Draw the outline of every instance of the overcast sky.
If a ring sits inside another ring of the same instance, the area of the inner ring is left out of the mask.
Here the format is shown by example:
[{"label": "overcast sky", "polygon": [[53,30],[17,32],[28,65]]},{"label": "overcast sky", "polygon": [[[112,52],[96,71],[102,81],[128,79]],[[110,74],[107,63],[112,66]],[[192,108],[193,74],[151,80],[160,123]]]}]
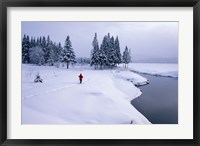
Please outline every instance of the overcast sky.
[{"label": "overcast sky", "polygon": [[68,34],[77,57],[89,57],[92,46],[92,40],[96,31],[99,44],[100,45],[104,36],[110,32],[110,35],[115,37],[118,36],[120,44],[121,52],[124,50],[126,45],[131,49],[132,55],[133,60],[138,60],[147,61],[151,60],[158,61],[167,60],[169,61],[173,60],[177,61],[178,55],[178,22],[22,22],[22,36],[25,34],[29,35],[29,37],[34,36],[32,37],[46,36],[46,38],[48,34],[53,42],[61,42],[62,47]]}]

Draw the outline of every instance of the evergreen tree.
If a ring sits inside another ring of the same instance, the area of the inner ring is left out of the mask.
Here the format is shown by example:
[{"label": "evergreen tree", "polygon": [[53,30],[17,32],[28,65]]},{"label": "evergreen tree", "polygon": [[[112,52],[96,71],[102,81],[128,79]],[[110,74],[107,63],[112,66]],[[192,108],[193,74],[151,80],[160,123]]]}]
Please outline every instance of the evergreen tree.
[{"label": "evergreen tree", "polygon": [[[50,65],[54,65],[55,62],[59,62],[60,61],[62,48],[61,43],[57,44],[52,42],[49,35],[48,35],[46,40],[45,36],[41,37],[37,37],[37,40],[35,40],[35,37],[31,37],[31,39],[29,42],[29,36],[24,35],[23,39],[22,40],[22,63],[31,63],[41,65],[47,63]],[[76,61],[74,59],[74,62],[70,62],[73,63]]]},{"label": "evergreen tree", "polygon": [[91,52],[91,61],[90,65],[93,66],[94,64],[96,70],[99,63],[99,47],[97,37],[97,33],[95,33],[95,36],[92,43],[93,48]]},{"label": "evergreen tree", "polygon": [[30,48],[34,47],[33,44],[34,46],[33,41],[33,37],[31,37],[30,46]]},{"label": "evergreen tree", "polygon": [[[47,42],[48,42],[47,51],[48,51],[48,59],[47,59],[47,62],[49,65],[53,66],[55,61],[55,54],[54,54],[54,49],[55,49],[55,47],[52,41],[50,41],[49,36],[48,39],[47,39],[48,41]],[[49,40],[48,40],[49,39]]]},{"label": "evergreen tree", "polygon": [[62,48],[60,41],[58,44],[58,48]]},{"label": "evergreen tree", "polygon": [[44,54],[43,49],[39,46],[35,46],[37,47],[30,48],[30,63],[32,64],[43,65],[45,63],[44,60]]},{"label": "evergreen tree", "polygon": [[73,63],[71,64],[76,63],[75,57],[75,53],[74,53],[70,39],[70,38],[68,35],[67,38],[66,37],[64,48],[61,54],[61,62],[63,62],[67,64],[67,70],[69,68],[69,64],[71,63]]},{"label": "evergreen tree", "polygon": [[[115,65],[121,63],[121,60],[122,62],[121,57],[120,46],[119,41],[117,36],[115,40],[113,36],[112,35],[111,37],[109,32],[108,34],[104,36],[100,49],[101,50],[99,54],[101,54],[101,58],[99,62],[101,62],[101,63],[98,64],[101,64],[101,69],[102,67],[103,66],[106,66],[110,67],[117,66]],[[102,61],[103,59],[103,65],[102,64],[101,60]]]},{"label": "evergreen tree", "polygon": [[33,43],[33,47],[36,47],[36,41],[34,36]]},{"label": "evergreen tree", "polygon": [[99,61],[100,69],[101,69],[107,65],[108,64],[107,61],[106,53],[105,52],[102,45],[101,46],[99,52]]},{"label": "evergreen tree", "polygon": [[39,45],[42,46],[42,37],[40,35],[39,41]]},{"label": "evergreen tree", "polygon": [[116,52],[116,58],[115,62],[116,64],[120,64],[122,61],[121,56],[122,58],[120,50],[120,46],[119,41],[117,36],[114,43],[114,49]]},{"label": "evergreen tree", "polygon": [[41,45],[44,49],[45,48],[47,44],[45,36],[42,37]]},{"label": "evergreen tree", "polygon": [[51,40],[48,46],[50,47],[48,47],[50,51],[49,53],[49,57],[47,62],[51,65],[55,65],[53,64],[60,61],[59,60],[61,53],[62,47],[61,49],[61,45],[60,42],[57,46],[55,42],[54,44]]},{"label": "evergreen tree", "polygon": [[117,58],[116,57],[116,51],[114,49],[114,37],[112,36],[108,41],[108,47],[109,45],[107,57],[108,65],[111,67],[115,66]]},{"label": "evergreen tree", "polygon": [[48,34],[47,41],[47,46],[51,43],[52,43],[50,39],[50,36]]},{"label": "evergreen tree", "polygon": [[125,64],[125,68],[127,68],[128,63],[132,62],[131,61],[130,50],[129,51],[127,45],[123,53],[122,60],[123,58],[123,63]]},{"label": "evergreen tree", "polygon": [[44,56],[45,63],[48,63],[49,58],[51,49],[50,47],[53,47],[49,45],[52,45],[50,43],[50,39],[48,35],[48,42],[45,37],[46,36],[43,36],[41,46],[43,48]]},{"label": "evergreen tree", "polygon": [[22,41],[22,63],[30,63],[30,56],[29,51],[30,45],[29,38],[28,34],[27,37],[25,34]]},{"label": "evergreen tree", "polygon": [[30,45],[30,49],[31,48],[36,46],[36,43],[35,38],[31,37]]},{"label": "evergreen tree", "polygon": [[106,59],[106,66],[109,66],[108,58],[109,58],[110,42],[110,34],[106,35],[105,35],[102,42],[101,47],[103,53],[106,57],[107,61]]},{"label": "evergreen tree", "polygon": [[26,56],[27,45],[26,42],[26,35],[24,34],[22,41],[22,63],[25,63],[26,62],[26,58],[25,60]]},{"label": "evergreen tree", "polygon": [[78,58],[76,60],[78,64],[82,66],[83,65],[87,65],[91,63],[91,62],[90,58],[82,57]]},{"label": "evergreen tree", "polygon": [[107,44],[108,40],[108,36],[106,35],[105,35],[102,42],[101,48],[107,56],[108,52],[108,50],[109,46],[107,45],[108,43]]},{"label": "evergreen tree", "polygon": [[37,36],[36,46],[41,46],[40,42],[40,38],[38,37]]},{"label": "evergreen tree", "polygon": [[55,52],[54,50],[55,54],[54,52],[55,56],[55,62],[59,62],[60,60],[60,59],[62,48],[60,41],[58,44],[57,44],[54,43]]}]

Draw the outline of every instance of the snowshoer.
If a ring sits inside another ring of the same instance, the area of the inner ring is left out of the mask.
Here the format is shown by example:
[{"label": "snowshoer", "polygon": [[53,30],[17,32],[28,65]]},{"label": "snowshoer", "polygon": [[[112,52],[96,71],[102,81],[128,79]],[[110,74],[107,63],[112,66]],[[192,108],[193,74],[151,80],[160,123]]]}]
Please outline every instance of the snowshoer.
[{"label": "snowshoer", "polygon": [[83,75],[80,73],[79,77],[80,83],[81,84],[82,83]]}]

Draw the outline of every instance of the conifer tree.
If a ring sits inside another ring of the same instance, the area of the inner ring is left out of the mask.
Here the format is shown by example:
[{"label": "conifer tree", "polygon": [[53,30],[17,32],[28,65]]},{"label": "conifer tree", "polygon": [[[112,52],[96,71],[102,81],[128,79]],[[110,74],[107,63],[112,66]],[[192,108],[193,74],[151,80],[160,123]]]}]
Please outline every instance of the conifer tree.
[{"label": "conifer tree", "polygon": [[95,36],[92,43],[93,48],[91,52],[91,61],[90,65],[93,66],[94,64],[96,70],[97,68],[97,67],[99,64],[99,47],[97,37],[97,33],[95,33]]},{"label": "conifer tree", "polygon": [[48,34],[47,41],[47,46],[51,43],[52,43],[50,39],[50,36]]},{"label": "conifer tree", "polygon": [[22,63],[30,63],[30,55],[29,52],[30,54],[29,50],[30,46],[29,38],[28,34],[27,37],[25,34],[22,41]]},{"label": "conifer tree", "polygon": [[110,35],[108,32],[108,35],[105,35],[102,42],[101,47],[103,54],[105,54],[106,58],[106,65],[104,66],[109,66],[110,65],[108,59],[109,61],[109,55],[110,51],[109,53],[110,49]]},{"label": "conifer tree", "polygon": [[54,52],[55,58],[55,62],[59,62],[60,60],[60,59],[62,48],[60,41],[58,44],[54,43],[54,48],[55,48]]},{"label": "conifer tree", "polygon": [[108,63],[107,64],[107,59],[106,54],[102,46],[102,44],[99,51],[99,61],[100,69],[101,69],[107,65]]},{"label": "conifer tree", "polygon": [[31,37],[30,45],[30,49],[31,48],[36,46],[36,43],[35,38]]},{"label": "conifer tree", "polygon": [[31,37],[30,46],[30,48],[34,47],[33,44],[33,37]]},{"label": "conifer tree", "polygon": [[122,57],[121,54],[120,50],[120,46],[119,41],[117,36],[114,43],[114,49],[116,52],[116,62],[114,63],[119,64],[120,64],[122,60],[121,57]]},{"label": "conifer tree", "polygon": [[[55,61],[55,54],[54,54],[54,45],[52,41],[50,41],[49,36],[48,39],[47,39],[48,41],[47,42],[48,42],[47,51],[48,51],[48,59],[47,59],[47,62],[49,65],[53,66]],[[49,40],[48,39],[49,39]]]},{"label": "conifer tree", "polygon": [[34,36],[33,43],[33,47],[36,47],[36,41]]},{"label": "conifer tree", "polygon": [[49,56],[50,56],[50,52],[53,50],[50,50],[54,47],[52,46],[53,44],[51,41],[49,36],[47,37],[47,41],[44,35],[42,39],[42,44],[41,44],[43,49],[44,55],[45,64],[46,63],[48,63],[50,59]]},{"label": "conifer tree", "polygon": [[127,45],[123,53],[123,58],[122,56],[123,60],[124,65],[125,63],[125,68],[129,67],[127,66],[128,64],[129,63],[131,62],[130,49],[129,51]]},{"label": "conifer tree", "polygon": [[76,63],[75,57],[76,57],[74,52],[72,46],[70,39],[70,38],[68,35],[67,38],[66,37],[64,48],[61,54],[61,62],[63,62],[67,64],[67,70],[69,67],[70,62],[71,64]]},{"label": "conifer tree", "polygon": [[37,46],[41,46],[40,42],[40,38],[38,37],[37,36],[36,45]]},{"label": "conifer tree", "polygon": [[30,63],[39,65],[43,65],[45,63],[44,60],[44,54],[42,53],[44,53],[42,48],[40,47],[42,46],[38,46],[30,48]]},{"label": "conifer tree", "polygon": [[[43,36],[41,41],[41,45],[44,49],[45,48],[47,44],[45,36]],[[40,38],[41,38],[41,37],[40,36]]]},{"label": "conifer tree", "polygon": [[108,65],[111,67],[115,66],[116,60],[117,60],[116,57],[116,51],[114,49],[114,37],[112,36],[108,41],[108,46],[109,46],[108,50],[109,50],[107,55]]},{"label": "conifer tree", "polygon": [[59,62],[62,49],[61,46],[60,42],[58,45],[54,42],[54,43],[49,39],[51,38],[46,39],[49,40],[47,42],[48,44],[47,49],[49,50],[47,50],[49,54],[48,53],[48,58],[47,62],[49,65],[53,65],[57,62]]},{"label": "conifer tree", "polygon": [[42,46],[42,37],[40,35],[39,42],[40,46]]},{"label": "conifer tree", "polygon": [[115,64],[120,64],[122,60],[121,56],[119,40],[118,41],[118,37],[117,36],[115,40],[113,36],[112,35],[111,37],[109,32],[108,34],[104,36],[102,41],[101,46],[99,51],[98,56],[102,56],[98,58],[99,60],[99,64],[101,67],[101,69],[103,65],[104,66],[112,67],[117,65]]}]

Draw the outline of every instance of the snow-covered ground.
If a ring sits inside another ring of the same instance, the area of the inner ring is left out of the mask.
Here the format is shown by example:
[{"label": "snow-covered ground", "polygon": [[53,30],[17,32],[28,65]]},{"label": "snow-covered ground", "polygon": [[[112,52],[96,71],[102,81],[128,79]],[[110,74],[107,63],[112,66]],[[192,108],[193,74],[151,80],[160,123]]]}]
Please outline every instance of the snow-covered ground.
[{"label": "snow-covered ground", "polygon": [[[152,124],[147,119],[130,104],[131,100],[141,95],[141,91],[134,85],[145,84],[148,80],[130,71],[126,71],[119,68],[115,70],[94,70],[88,66],[86,67],[75,67],[68,69],[45,66],[23,65],[22,66],[22,124],[131,124],[131,120],[133,124]],[[34,83],[35,76],[38,72],[43,80],[43,83]],[[83,80],[83,84],[79,84],[78,76],[81,72],[84,76]]]},{"label": "snow-covered ground", "polygon": [[129,69],[137,72],[149,74],[159,76],[164,76],[178,78],[178,64],[173,64],[157,63],[130,63],[128,66]]}]

